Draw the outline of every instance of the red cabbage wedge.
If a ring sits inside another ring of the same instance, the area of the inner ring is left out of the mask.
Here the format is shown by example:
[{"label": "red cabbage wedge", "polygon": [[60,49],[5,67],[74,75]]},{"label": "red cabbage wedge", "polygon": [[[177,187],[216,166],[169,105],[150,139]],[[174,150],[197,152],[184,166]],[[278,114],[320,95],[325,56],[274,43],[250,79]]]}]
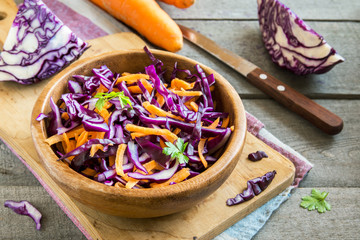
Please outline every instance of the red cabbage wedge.
[{"label": "red cabbage wedge", "polygon": [[87,48],[88,44],[80,39],[40,0],[26,0],[20,6],[11,28],[5,41],[3,50],[0,55],[0,81],[14,81],[23,84],[31,84],[47,78],[58,72],[67,65],[79,57]]},{"label": "red cabbage wedge", "polygon": [[298,75],[303,75],[315,73],[319,74],[327,72],[337,64],[344,61],[343,57],[336,53],[335,49],[330,46],[321,35],[317,33],[312,29],[301,19],[287,7],[277,0],[258,0],[258,14],[260,27],[266,48],[272,57],[273,62],[277,63],[281,67],[287,68]]}]

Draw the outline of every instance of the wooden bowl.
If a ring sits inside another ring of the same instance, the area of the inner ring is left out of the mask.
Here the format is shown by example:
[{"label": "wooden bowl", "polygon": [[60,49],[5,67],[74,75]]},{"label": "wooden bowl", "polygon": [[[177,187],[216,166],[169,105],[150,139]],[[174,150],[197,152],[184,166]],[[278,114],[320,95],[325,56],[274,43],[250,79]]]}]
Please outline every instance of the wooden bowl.
[{"label": "wooden bowl", "polygon": [[[128,72],[135,73],[144,70],[145,66],[152,64],[148,57],[143,50],[128,50],[112,52],[79,61],[70,66],[61,72],[48,83],[38,98],[33,110],[31,127],[32,135],[38,154],[45,169],[64,192],[78,201],[94,209],[108,214],[134,218],[147,218],[167,215],[187,209],[198,204],[220,187],[232,172],[238,161],[244,145],[246,130],[246,118],[243,104],[234,88],[219,74],[213,70],[201,64],[200,65],[207,75],[213,73],[216,80],[216,89],[214,95],[217,105],[216,109],[230,113],[231,125],[234,125],[234,129],[229,140],[223,149],[221,156],[216,163],[199,175],[181,183],[154,189],[124,189],[105,185],[87,178],[76,172],[61,161],[57,161],[58,158],[50,147],[45,141],[47,137],[44,121],[39,122],[34,119],[41,113],[47,114],[51,110],[49,104],[51,95],[56,102],[66,90],[68,80],[74,75],[92,75],[91,70],[106,64],[113,72]],[[178,66],[183,69],[192,69],[197,62],[182,56],[164,51],[152,50],[153,54],[164,63],[163,69],[168,69],[170,75],[175,62],[178,62]]]}]

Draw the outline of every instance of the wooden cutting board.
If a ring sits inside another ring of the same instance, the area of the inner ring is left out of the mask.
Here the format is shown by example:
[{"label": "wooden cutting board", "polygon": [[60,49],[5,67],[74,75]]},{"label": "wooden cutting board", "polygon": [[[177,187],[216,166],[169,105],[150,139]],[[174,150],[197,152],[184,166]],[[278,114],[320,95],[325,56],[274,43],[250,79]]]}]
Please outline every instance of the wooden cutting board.
[{"label": "wooden cutting board", "polygon": [[[151,219],[129,219],[107,215],[93,210],[77,202],[63,192],[47,173],[40,163],[31,138],[30,125],[30,119],[33,106],[38,96],[49,80],[45,80],[37,84],[26,86],[13,82],[0,82],[0,138],[24,161],[47,190],[68,215],[72,216],[74,221],[89,238],[98,239],[118,239],[120,235],[122,239],[194,239],[211,239],[280,193],[291,184],[294,178],[295,170],[294,165],[286,158],[249,133],[247,135],[245,147],[237,166],[227,181],[213,194],[203,202],[186,211],[168,216]],[[113,50],[142,48],[146,44],[133,33],[120,33],[88,41],[92,47],[85,52],[81,58],[92,56]],[[233,197],[245,189],[247,180],[264,175],[265,173],[274,170],[278,172],[268,188],[262,193],[251,200],[237,206],[227,207],[225,203],[228,198]],[[259,150],[265,151],[270,157],[257,162],[252,162],[246,159],[248,154]],[[2,0],[0,7],[5,3],[10,3],[7,7],[17,8],[8,0]],[[0,29],[9,28],[8,22],[5,26],[0,19]],[[0,41],[4,41],[4,34],[0,32]]]}]

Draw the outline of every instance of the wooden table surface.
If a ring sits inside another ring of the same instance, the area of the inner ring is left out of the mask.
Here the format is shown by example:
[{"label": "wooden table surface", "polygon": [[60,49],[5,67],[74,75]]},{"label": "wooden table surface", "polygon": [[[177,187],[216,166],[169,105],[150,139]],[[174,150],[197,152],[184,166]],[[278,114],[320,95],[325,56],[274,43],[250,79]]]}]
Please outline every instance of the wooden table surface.
[{"label": "wooden table surface", "polygon": [[[360,82],[359,78],[360,60],[360,1],[354,0],[286,0],[282,1],[326,39],[346,60],[327,73],[321,75],[297,76],[274,65],[263,44],[258,25],[256,0],[197,0],[196,4],[187,10],[181,10],[164,4],[160,4],[177,22],[197,30],[214,40],[221,45],[251,61],[268,72],[340,116],[344,122],[344,129],[340,134],[333,136],[326,135],[306,121],[284,108],[252,86],[240,75],[205,52],[185,41],[183,49],[177,53],[197,60],[213,68],[230,81],[240,95],[247,110],[265,123],[267,130],[312,162],[314,167],[289,199],[274,213],[266,224],[253,239],[360,239],[360,211]],[[36,231],[34,223],[26,217],[21,217],[0,206],[0,239],[86,239],[53,200],[30,172],[4,143],[0,142],[0,199],[2,204],[7,199],[25,199],[33,203],[43,214],[42,231]],[[97,19],[96,23],[110,33],[131,30],[87,1],[59,0],[91,19]],[[302,196],[310,194],[312,188],[330,192],[327,199],[332,206],[332,210],[323,214],[307,211],[299,206]]]}]

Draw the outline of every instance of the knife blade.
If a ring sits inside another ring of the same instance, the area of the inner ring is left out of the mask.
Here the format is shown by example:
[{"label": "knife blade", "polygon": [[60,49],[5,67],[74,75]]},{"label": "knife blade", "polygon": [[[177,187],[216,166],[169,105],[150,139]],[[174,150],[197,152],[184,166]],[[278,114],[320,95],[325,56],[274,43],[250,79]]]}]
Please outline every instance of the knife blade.
[{"label": "knife blade", "polygon": [[183,37],[197,46],[209,53],[241,74],[253,85],[275,100],[283,105],[290,110],[298,114],[326,133],[332,135],[340,133],[343,128],[343,120],[338,116],[297,91],[261,69],[258,66],[239,56],[227,49],[221,47],[215,42],[196,31],[178,24],[183,34]]}]

